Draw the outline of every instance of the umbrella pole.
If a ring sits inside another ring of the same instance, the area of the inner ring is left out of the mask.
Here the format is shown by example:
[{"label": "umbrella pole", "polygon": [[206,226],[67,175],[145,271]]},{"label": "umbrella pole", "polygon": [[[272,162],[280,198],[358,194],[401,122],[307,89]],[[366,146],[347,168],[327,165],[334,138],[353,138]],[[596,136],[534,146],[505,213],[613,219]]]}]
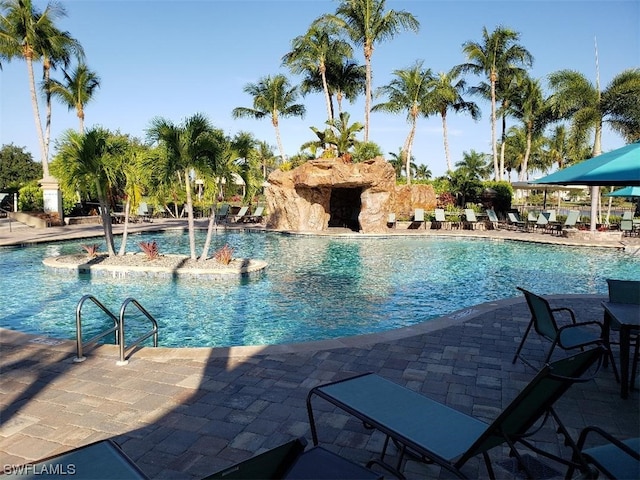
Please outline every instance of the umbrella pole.
[{"label": "umbrella pole", "polygon": [[596,231],[598,209],[599,191],[599,186],[591,186],[591,208],[590,227],[590,231]]}]

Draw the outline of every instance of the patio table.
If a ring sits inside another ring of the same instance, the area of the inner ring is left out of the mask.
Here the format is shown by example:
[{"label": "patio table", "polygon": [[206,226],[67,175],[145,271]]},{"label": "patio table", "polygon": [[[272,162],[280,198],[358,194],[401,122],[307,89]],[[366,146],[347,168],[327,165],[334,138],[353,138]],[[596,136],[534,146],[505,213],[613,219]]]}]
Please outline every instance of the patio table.
[{"label": "patio table", "polygon": [[601,302],[604,309],[604,338],[608,347],[611,325],[613,322],[619,328],[620,334],[620,364],[621,398],[627,398],[629,393],[630,385],[634,380],[633,378],[629,379],[629,356],[631,337],[631,333],[640,331],[640,305],[636,304],[629,304],[606,302]]}]

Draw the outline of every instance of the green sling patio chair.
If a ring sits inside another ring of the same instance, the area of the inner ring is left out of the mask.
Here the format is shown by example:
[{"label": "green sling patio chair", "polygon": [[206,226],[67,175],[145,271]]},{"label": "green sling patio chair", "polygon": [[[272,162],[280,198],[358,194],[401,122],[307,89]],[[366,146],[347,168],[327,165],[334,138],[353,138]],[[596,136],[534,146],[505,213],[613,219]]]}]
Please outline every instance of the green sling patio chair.
[{"label": "green sling patio chair", "polygon": [[[575,383],[589,380],[594,377],[585,373],[600,366],[605,349],[599,346],[546,365],[497,417],[490,425],[373,373],[364,374],[312,388],[307,397],[307,406],[313,443],[318,446],[318,433],[312,406],[312,398],[319,397],[359,419],[366,427],[378,430],[387,436],[380,457],[370,461],[367,466],[378,465],[403,479],[402,471],[408,457],[437,464],[461,478],[467,478],[462,469],[471,458],[482,455],[490,477],[495,478],[489,451],[505,444],[529,477],[533,478],[516,446],[521,445],[534,452],[567,466],[572,466],[582,471],[586,468],[584,464],[574,464],[571,458],[578,458],[576,445],[553,408],[554,403]],[[553,418],[559,433],[563,435],[565,443],[573,451],[566,459],[535,446],[527,439],[539,431],[549,417]],[[397,463],[393,465],[384,459],[390,438],[400,448]]]},{"label": "green sling patio chair", "polygon": [[491,209],[486,209],[486,212],[487,216],[492,228],[496,230],[501,228],[502,223],[497,216],[495,210]]},{"label": "green sling patio chair", "polygon": [[299,438],[274,448],[208,476],[204,480],[269,480],[294,479],[343,480],[347,479],[358,480],[382,480],[380,475],[321,447],[314,447],[305,451],[307,441],[303,438]]},{"label": "green sling patio chair", "polygon": [[230,208],[230,204],[222,204],[219,208],[215,215],[215,223],[219,223],[223,221],[226,221],[229,213]]},{"label": "green sling patio chair", "polygon": [[[548,363],[556,347],[566,350],[571,350],[594,345],[605,345],[602,323],[595,321],[577,322],[575,314],[571,309],[566,307],[552,308],[546,299],[522,288],[517,287],[524,295],[531,314],[531,319],[512,360],[514,364],[519,357],[527,365],[537,369],[537,367],[533,365],[521,355],[523,347],[532,328],[544,339],[552,343],[543,361],[544,364]],[[555,315],[559,312],[567,312],[572,322],[566,325],[559,326]]]},{"label": "green sling patio chair", "polygon": [[[636,479],[640,478],[640,437],[632,438],[625,440],[620,440],[614,437],[599,427],[591,426],[582,429],[577,443],[578,453],[581,458],[574,457],[575,463],[585,463],[595,466],[606,478],[623,480]],[[606,443],[591,447],[585,448],[588,437],[595,435],[601,437]],[[571,479],[574,469],[571,465],[566,477]],[[592,478],[596,478],[595,474]]]},{"label": "green sling patio chair", "polygon": [[508,211],[507,216],[509,223],[508,225],[512,228],[514,228],[520,231],[526,231],[528,230],[527,226],[527,222],[521,220],[517,214],[517,213],[513,212],[509,212]]},{"label": "green sling patio chair", "polygon": [[476,229],[479,224],[477,218],[473,209],[464,209],[464,217],[465,215],[464,227],[470,229]]}]

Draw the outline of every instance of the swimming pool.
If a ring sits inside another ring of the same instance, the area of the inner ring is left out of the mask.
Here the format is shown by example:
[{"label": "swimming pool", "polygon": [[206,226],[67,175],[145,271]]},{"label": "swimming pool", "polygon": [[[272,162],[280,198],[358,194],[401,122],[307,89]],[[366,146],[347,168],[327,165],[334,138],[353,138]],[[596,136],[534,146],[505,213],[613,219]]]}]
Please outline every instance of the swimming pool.
[{"label": "swimming pool", "polygon": [[[49,271],[41,264],[44,257],[81,252],[81,243],[94,243],[100,240],[79,240],[20,248],[0,248],[0,327],[59,338],[75,339],[75,307],[83,295],[92,294],[116,314],[125,298],[134,297],[158,320],[160,327],[160,345],[174,347],[207,346],[266,345],[316,340],[383,331],[419,323],[477,304],[520,295],[515,286],[522,286],[541,294],[606,294],[606,278],[640,279],[640,258],[624,251],[609,249],[554,246],[507,241],[437,237],[359,237],[294,236],[268,232],[220,232],[214,236],[210,253],[227,243],[234,248],[234,256],[264,259],[270,264],[262,275],[248,280],[225,282],[144,278],[139,281]],[[128,251],[138,251],[137,242],[157,240],[161,253],[188,253],[188,237],[185,231],[130,235]],[[85,338],[108,326],[108,321],[90,305],[83,311]],[[204,233],[198,233],[197,245],[204,243]]]}]

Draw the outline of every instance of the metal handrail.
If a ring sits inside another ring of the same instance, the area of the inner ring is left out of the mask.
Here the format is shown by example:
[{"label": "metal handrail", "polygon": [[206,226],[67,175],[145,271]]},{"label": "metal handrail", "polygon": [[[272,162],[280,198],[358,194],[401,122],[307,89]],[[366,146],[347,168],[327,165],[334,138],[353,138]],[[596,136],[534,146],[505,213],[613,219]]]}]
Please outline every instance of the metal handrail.
[{"label": "metal handrail", "polygon": [[[133,298],[127,298],[123,303],[120,310],[119,320],[118,324],[119,330],[118,336],[119,340],[119,346],[120,358],[116,365],[125,365],[129,362],[125,358],[125,351],[129,350],[138,345],[143,341],[153,335],[154,348],[158,346],[158,325],[155,319],[147,310],[142,307],[138,301]],[[137,339],[130,346],[125,346],[125,334],[124,330],[125,322],[125,312],[126,308],[129,304],[133,304],[143,314],[152,322],[152,329],[148,332]]]},{"label": "metal handrail", "polygon": [[[102,338],[114,332],[116,343],[119,343],[119,330],[118,332],[119,321],[117,317],[99,301],[93,295],[84,295],[78,303],[76,310],[76,332],[77,354],[76,358],[73,361],[77,363],[82,362],[87,359],[83,355],[83,347],[91,345],[95,343]],[[98,334],[84,343],[82,341],[82,318],[81,309],[86,300],[90,300],[104,312],[108,316],[114,321],[114,326],[111,328],[103,332]]]}]

